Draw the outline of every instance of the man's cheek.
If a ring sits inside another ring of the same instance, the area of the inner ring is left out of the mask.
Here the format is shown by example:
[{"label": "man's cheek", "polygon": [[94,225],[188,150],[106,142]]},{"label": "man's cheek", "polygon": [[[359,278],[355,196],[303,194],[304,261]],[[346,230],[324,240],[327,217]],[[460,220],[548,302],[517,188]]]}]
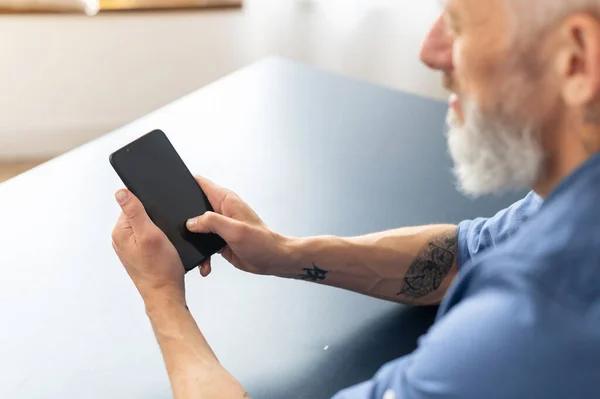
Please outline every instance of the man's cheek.
[{"label": "man's cheek", "polygon": [[452,47],[452,55],[453,67],[458,70],[462,65],[462,47],[463,49],[462,43],[460,40],[456,40],[458,41],[455,41]]},{"label": "man's cheek", "polygon": [[472,66],[468,59],[468,54],[465,54],[465,48],[462,44],[457,42],[457,43],[453,48],[453,66],[454,70],[453,73],[455,81],[454,82],[456,94],[468,94],[472,89],[472,82],[475,74],[472,71]]}]

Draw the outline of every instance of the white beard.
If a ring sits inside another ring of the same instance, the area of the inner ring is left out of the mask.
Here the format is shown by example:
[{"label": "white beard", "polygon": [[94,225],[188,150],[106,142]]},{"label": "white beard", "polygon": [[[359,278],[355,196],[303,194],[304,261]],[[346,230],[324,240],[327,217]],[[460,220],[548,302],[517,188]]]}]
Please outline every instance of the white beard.
[{"label": "white beard", "polygon": [[454,162],[454,174],[458,180],[459,189],[466,194],[475,197],[486,194],[496,194],[513,189],[531,188],[540,177],[543,170],[544,154],[539,143],[539,132],[534,123],[516,123],[505,116],[508,112],[505,108],[500,116],[492,117],[484,115],[473,101],[463,99],[464,125],[460,126],[456,115],[452,109],[448,113],[449,130],[447,136],[449,150]]}]

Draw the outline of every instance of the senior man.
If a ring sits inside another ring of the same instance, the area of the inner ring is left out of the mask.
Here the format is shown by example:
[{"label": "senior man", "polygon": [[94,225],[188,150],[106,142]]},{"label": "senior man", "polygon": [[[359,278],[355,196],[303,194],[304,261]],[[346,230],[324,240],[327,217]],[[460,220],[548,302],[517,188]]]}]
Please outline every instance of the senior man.
[{"label": "senior man", "polygon": [[[445,11],[424,41],[421,58],[430,67],[442,72],[445,86],[453,93],[450,102],[448,142],[460,187],[468,194],[478,195],[527,186],[533,190],[526,198],[491,218],[466,221],[457,226],[442,225],[400,229],[357,238],[317,237],[303,239],[284,237],[270,230],[238,196],[204,179],[199,180],[216,211],[188,221],[191,232],[216,232],[229,243],[222,255],[235,266],[248,272],[311,280],[407,304],[441,304],[436,323],[420,341],[416,351],[383,367],[372,380],[338,393],[336,399],[525,398],[598,398],[597,380],[600,376],[600,135],[600,0],[445,0]],[[220,365],[186,307],[183,268],[173,246],[147,216],[140,202],[124,189],[116,194],[123,211],[112,236],[116,250],[146,303],[147,312],[163,352],[176,398],[241,398],[249,396],[238,382]],[[202,275],[210,273],[210,261],[201,266]]]}]

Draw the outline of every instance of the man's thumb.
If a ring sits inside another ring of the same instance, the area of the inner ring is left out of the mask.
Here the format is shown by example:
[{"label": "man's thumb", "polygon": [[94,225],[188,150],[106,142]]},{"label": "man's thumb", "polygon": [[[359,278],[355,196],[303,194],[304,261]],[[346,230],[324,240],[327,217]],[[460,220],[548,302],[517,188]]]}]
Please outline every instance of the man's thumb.
[{"label": "man's thumb", "polygon": [[207,212],[202,215],[188,220],[186,224],[189,231],[196,233],[215,233],[222,237],[225,241],[233,235],[234,231],[238,228],[241,223],[237,221],[214,212]]},{"label": "man's thumb", "polygon": [[116,199],[122,209],[123,213],[134,230],[142,228],[145,223],[149,220],[149,218],[142,204],[137,197],[135,197],[129,190],[121,189],[115,195]]}]

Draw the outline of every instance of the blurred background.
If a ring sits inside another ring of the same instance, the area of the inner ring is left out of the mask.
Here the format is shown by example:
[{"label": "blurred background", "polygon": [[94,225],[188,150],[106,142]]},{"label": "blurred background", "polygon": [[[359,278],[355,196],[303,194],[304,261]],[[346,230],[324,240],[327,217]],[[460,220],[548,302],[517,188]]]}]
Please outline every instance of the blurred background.
[{"label": "blurred background", "polygon": [[[242,0],[212,0],[126,0],[0,0],[0,58],[0,182],[140,117],[219,78],[266,56],[278,55],[351,77],[430,97],[443,99],[446,95],[440,87],[440,77],[420,64],[418,58],[419,44],[441,8],[436,0]],[[166,7],[161,10],[139,10],[154,2],[154,7]],[[92,17],[98,6],[114,11],[101,11]],[[43,10],[30,7],[33,3],[45,5]],[[186,7],[196,5],[211,7]]]}]

